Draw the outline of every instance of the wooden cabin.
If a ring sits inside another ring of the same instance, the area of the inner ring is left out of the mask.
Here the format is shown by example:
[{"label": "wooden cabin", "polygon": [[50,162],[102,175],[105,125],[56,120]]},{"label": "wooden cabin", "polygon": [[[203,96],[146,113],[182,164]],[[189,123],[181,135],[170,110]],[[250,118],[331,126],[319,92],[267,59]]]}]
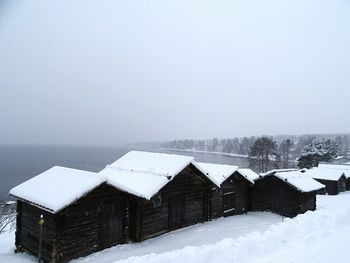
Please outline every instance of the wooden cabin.
[{"label": "wooden cabin", "polygon": [[208,195],[209,191],[214,185],[203,173],[192,157],[178,155],[132,151],[127,154],[100,172],[102,176],[106,177],[111,184],[134,195],[130,202],[130,208],[129,235],[131,240],[138,241],[157,236],[175,229],[203,222],[208,220],[209,207],[208,206]]},{"label": "wooden cabin", "polygon": [[285,172],[274,172],[256,179],[254,184],[251,188],[249,194],[249,206],[251,211],[268,211],[288,217],[294,217],[309,210],[314,211],[316,208],[316,192],[325,187],[323,185],[309,177],[304,175],[298,171],[287,171]]},{"label": "wooden cabin", "polygon": [[129,195],[108,185],[102,177],[95,173],[60,167],[54,167],[12,189],[9,194],[17,198],[17,222],[15,243],[18,252],[26,251],[36,256],[39,254],[40,220],[42,215],[44,221],[42,228],[42,248],[41,259],[50,262],[67,262],[71,260],[103,249],[118,244],[125,243],[128,237],[127,228],[128,216],[127,211]]},{"label": "wooden cabin", "polygon": [[350,165],[346,164],[343,165],[333,164],[320,163],[318,167],[321,168],[334,169],[343,172],[346,178],[346,191],[349,191],[350,189]]},{"label": "wooden cabin", "polygon": [[319,167],[315,167],[306,171],[305,174],[316,180],[324,185],[325,185],[325,193],[326,193],[330,195],[336,195],[342,192],[346,191],[347,178],[346,177],[344,172],[336,169],[323,168]]},{"label": "wooden cabin", "polygon": [[172,230],[207,221],[209,216],[208,195],[214,183],[210,181],[200,169],[191,157],[185,156],[132,151],[127,154],[97,174],[63,167],[54,167],[14,188],[9,193],[17,199],[17,213],[16,245],[18,253],[24,251],[39,256],[40,222],[41,215],[45,222],[42,229],[42,240],[41,259],[52,262],[66,262],[112,246],[130,241],[140,241]]},{"label": "wooden cabin", "polygon": [[210,192],[209,203],[209,217],[212,219],[224,216],[228,216],[246,213],[248,205],[248,194],[249,186],[255,182],[251,178],[253,173],[257,177],[259,176],[249,169],[240,169],[236,166],[218,164],[204,163],[197,163],[205,172],[208,178],[215,183],[216,187],[213,187]]}]

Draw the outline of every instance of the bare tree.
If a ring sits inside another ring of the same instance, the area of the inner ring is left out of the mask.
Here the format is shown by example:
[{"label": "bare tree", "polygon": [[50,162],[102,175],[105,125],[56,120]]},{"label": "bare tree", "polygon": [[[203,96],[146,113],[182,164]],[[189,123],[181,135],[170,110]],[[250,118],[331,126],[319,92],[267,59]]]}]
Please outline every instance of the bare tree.
[{"label": "bare tree", "polygon": [[0,203],[0,234],[5,231],[8,227],[13,227],[16,217],[16,211],[15,204],[10,204],[3,202],[4,203]]},{"label": "bare tree", "polygon": [[265,172],[270,169],[269,168],[272,162],[276,160],[277,155],[278,155],[276,150],[277,148],[277,143],[270,138],[268,137],[263,136],[263,137],[258,138],[252,146],[250,150],[250,156],[257,160],[260,172]]}]

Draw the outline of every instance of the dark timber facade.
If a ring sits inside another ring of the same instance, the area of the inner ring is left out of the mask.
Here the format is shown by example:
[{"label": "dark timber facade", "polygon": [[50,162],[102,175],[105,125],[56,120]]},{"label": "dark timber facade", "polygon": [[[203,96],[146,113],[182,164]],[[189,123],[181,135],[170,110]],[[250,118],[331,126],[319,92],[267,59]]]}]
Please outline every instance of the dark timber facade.
[{"label": "dark timber facade", "polygon": [[342,192],[346,191],[348,186],[350,187],[350,183],[348,178],[347,180],[344,174],[337,180],[330,180],[313,178],[316,180],[326,186],[325,192],[330,195],[336,195]]},{"label": "dark timber facade", "polygon": [[42,214],[45,221],[43,226],[42,259],[49,262],[66,262],[112,246],[130,241],[141,241],[175,229],[207,221],[209,214],[208,195],[212,185],[211,181],[194,166],[190,164],[167,184],[150,200],[143,199],[119,190],[105,183],[96,188],[69,206],[54,214],[24,201],[17,200],[17,215],[16,246],[18,252],[26,251],[37,256],[39,244],[39,219]]},{"label": "dark timber facade", "polygon": [[18,252],[27,251],[37,256],[38,255],[39,233],[39,224],[37,224],[42,214],[45,221],[43,225],[42,257],[45,261],[54,262],[67,262],[75,258],[81,257],[114,245],[124,243],[128,240],[128,235],[126,226],[128,221],[128,194],[117,190],[110,186],[103,184],[74,203],[55,214],[48,212],[30,204],[19,200],[17,202],[17,215],[16,246]]},{"label": "dark timber facade", "polygon": [[301,192],[289,184],[278,178],[272,175],[271,176],[267,176],[255,181],[255,185],[251,187],[249,195],[249,209],[253,211],[268,211],[276,213],[285,216],[290,217],[294,217],[309,210],[314,211],[316,208],[316,191],[310,192]]},{"label": "dark timber facade", "polygon": [[220,188],[217,187],[211,191],[210,202],[210,218],[214,219],[215,218],[246,213],[248,206],[248,193],[250,182],[245,179],[236,172],[229,177],[221,184]]},{"label": "dark timber facade", "polygon": [[191,163],[171,181],[165,186],[150,200],[133,197],[130,203],[130,238],[135,241],[139,241],[159,235],[169,231],[202,222],[207,221],[209,209],[208,204],[208,193],[213,184],[197,169]]}]

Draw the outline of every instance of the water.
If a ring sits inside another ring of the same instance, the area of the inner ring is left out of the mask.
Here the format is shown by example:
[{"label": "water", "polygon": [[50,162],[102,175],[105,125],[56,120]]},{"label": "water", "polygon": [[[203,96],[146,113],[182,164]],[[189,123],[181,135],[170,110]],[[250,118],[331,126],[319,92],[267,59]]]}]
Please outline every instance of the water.
[{"label": "water", "polygon": [[[26,146],[0,145],[0,200],[5,200],[10,199],[8,193],[11,188],[56,165],[63,166],[97,172],[101,170],[108,164],[113,162],[131,150],[137,150],[137,148],[127,147],[108,147],[86,146]],[[163,152],[175,153],[193,156],[199,161],[237,165],[244,167],[248,167],[248,159],[213,154],[199,153],[189,153],[161,150]],[[158,151],[160,150],[147,149],[151,151]]]}]

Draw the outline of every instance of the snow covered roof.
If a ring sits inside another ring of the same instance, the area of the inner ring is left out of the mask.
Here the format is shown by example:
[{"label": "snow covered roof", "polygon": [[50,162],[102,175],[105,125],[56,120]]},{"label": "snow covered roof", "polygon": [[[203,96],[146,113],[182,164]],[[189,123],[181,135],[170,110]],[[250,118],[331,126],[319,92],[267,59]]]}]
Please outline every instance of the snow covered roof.
[{"label": "snow covered roof", "polygon": [[298,171],[298,169],[294,168],[287,168],[285,169],[276,169],[270,170],[266,172],[262,173],[260,173],[260,176],[264,177],[265,176],[277,173],[278,172],[285,172]]},{"label": "snow covered roof", "polygon": [[130,151],[119,159],[110,165],[112,167],[121,170],[139,172],[149,173],[168,176],[174,176],[181,172],[185,167],[191,163],[195,165],[194,162],[194,157],[172,154],[158,153],[139,151]]},{"label": "snow covered roof", "polygon": [[204,174],[204,172],[200,166],[196,164],[193,157],[172,154],[131,151],[112,164],[103,169],[99,174],[106,178],[109,184],[119,189],[149,200],[153,196],[179,173],[190,164],[194,165],[199,170]]},{"label": "snow covered roof", "polygon": [[64,208],[106,181],[96,173],[68,168],[56,166],[48,170],[11,189],[9,194],[15,197],[31,203],[42,208],[52,213],[55,213]]},{"label": "snow covered roof", "polygon": [[284,181],[294,187],[301,192],[310,192],[319,190],[325,187],[324,185],[318,182],[312,178],[299,171],[291,171],[287,172],[286,171],[282,172],[278,172],[272,175]]},{"label": "snow covered roof", "polygon": [[105,167],[99,174],[108,179],[108,184],[109,184],[121,190],[125,191],[129,193],[149,200],[163,187],[170,181],[175,177],[162,175],[152,173],[132,171],[121,170],[110,166]]},{"label": "snow covered roof", "polygon": [[207,163],[197,162],[197,163],[202,169],[205,173],[208,178],[212,181],[219,187],[220,187],[223,182],[235,172],[237,171],[238,167],[238,166],[227,165],[221,164],[217,164]]},{"label": "snow covered roof", "polygon": [[327,180],[334,181],[338,181],[341,176],[346,174],[344,172],[340,170],[327,168],[316,167],[305,171],[304,175],[305,174],[315,179]]},{"label": "snow covered roof", "polygon": [[334,169],[344,172],[344,173],[346,177],[346,178],[350,178],[350,165],[346,165],[330,164],[319,164],[319,166],[317,167],[321,168]]},{"label": "snow covered roof", "polygon": [[307,171],[306,174],[316,179],[320,179],[337,181],[343,175],[345,175],[345,172],[342,170],[327,168],[320,168],[316,167]]},{"label": "snow covered roof", "polygon": [[254,184],[254,181],[258,179],[259,177],[259,175],[252,170],[248,168],[239,168],[237,172],[247,179],[249,181]]}]

